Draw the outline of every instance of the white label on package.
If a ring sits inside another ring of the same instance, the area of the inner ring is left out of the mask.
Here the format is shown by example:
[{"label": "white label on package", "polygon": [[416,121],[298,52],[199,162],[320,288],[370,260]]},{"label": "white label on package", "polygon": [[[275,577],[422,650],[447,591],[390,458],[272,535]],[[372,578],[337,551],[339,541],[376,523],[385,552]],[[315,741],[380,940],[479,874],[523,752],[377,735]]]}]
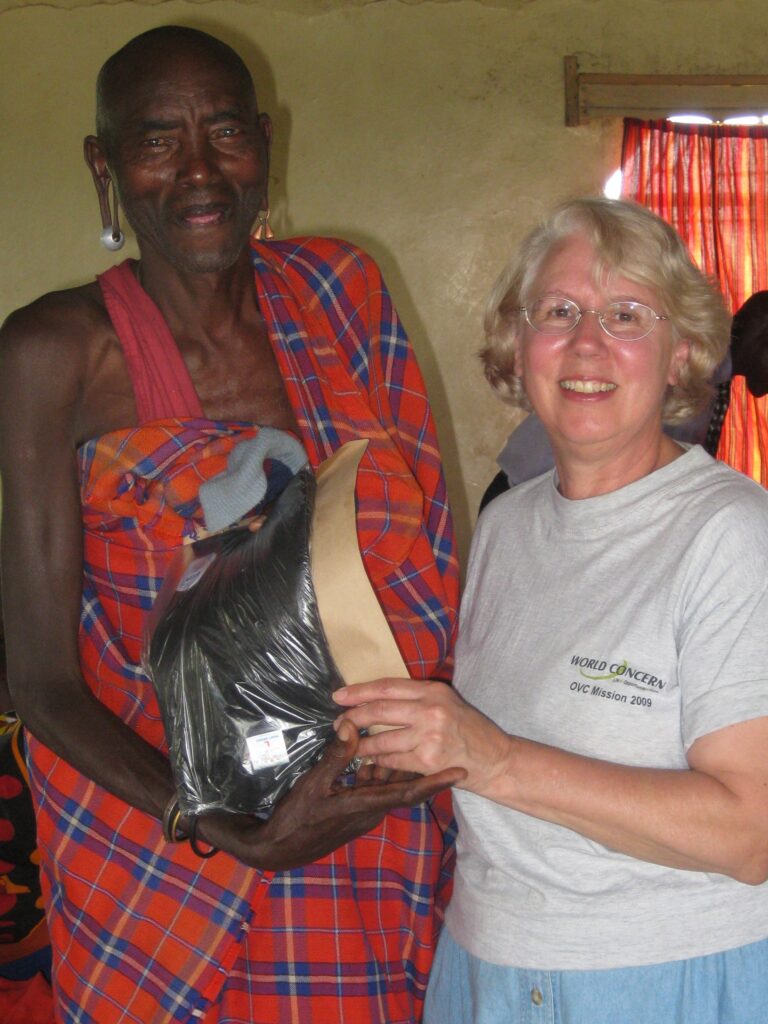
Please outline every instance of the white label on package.
[{"label": "white label on package", "polygon": [[287,763],[289,761],[283,733],[276,731],[249,736],[246,740],[252,768],[258,770],[275,765]]}]

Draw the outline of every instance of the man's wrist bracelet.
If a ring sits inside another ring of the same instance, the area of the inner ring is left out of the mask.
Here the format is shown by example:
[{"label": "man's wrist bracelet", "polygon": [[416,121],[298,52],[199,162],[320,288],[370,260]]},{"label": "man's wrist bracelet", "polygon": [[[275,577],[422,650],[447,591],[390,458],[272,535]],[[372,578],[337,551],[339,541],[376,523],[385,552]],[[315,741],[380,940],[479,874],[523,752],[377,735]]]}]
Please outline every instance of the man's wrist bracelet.
[{"label": "man's wrist bracelet", "polygon": [[218,848],[211,844],[209,850],[203,850],[200,846],[197,834],[198,817],[193,817],[192,821],[189,838],[190,847],[197,856],[203,859],[208,859],[218,852]]},{"label": "man's wrist bracelet", "polygon": [[201,847],[197,834],[198,818],[193,816],[188,831],[181,830],[179,826],[185,815],[180,808],[178,798],[174,795],[169,801],[164,810],[162,820],[162,829],[165,840],[170,843],[189,841],[192,850],[199,858],[208,859],[218,852],[218,848],[212,845],[206,850]]},{"label": "man's wrist bracelet", "polygon": [[190,837],[189,833],[179,830],[180,823],[184,815],[180,808],[178,798],[175,794],[169,801],[164,810],[162,820],[162,829],[165,840],[170,843],[178,843],[188,840]]}]

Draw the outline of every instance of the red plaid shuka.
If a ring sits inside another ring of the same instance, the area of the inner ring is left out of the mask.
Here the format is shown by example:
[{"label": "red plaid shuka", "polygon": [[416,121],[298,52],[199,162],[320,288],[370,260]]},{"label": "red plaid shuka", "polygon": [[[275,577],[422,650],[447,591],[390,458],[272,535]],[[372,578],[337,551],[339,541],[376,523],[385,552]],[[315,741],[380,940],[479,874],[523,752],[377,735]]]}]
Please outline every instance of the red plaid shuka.
[{"label": "red plaid shuka", "polygon": [[[224,853],[203,862],[184,844],[165,844],[158,822],[103,791],[37,742],[29,742],[50,930],[55,953],[55,991],[60,1019],[73,1024],[157,1024],[174,1021],[315,1024],[394,1024],[417,1021],[447,888],[452,839],[449,800],[390,814],[378,829],[304,869],[272,875],[248,869]],[[315,466],[350,438],[370,438],[358,478],[359,538],[366,567],[409,669],[416,678],[445,674],[457,600],[457,569],[434,429],[418,368],[375,264],[363,253],[342,241],[306,239],[253,245],[257,296],[310,460]],[[101,701],[149,742],[164,747],[163,729],[152,687],[139,666],[143,625],[174,547],[201,524],[198,483],[221,471],[232,446],[258,429],[252,425],[205,421],[184,365],[158,312],[125,263],[100,279],[106,302],[121,337],[136,395],[140,426],[91,440],[79,451],[84,532],[84,577],[80,642],[83,675]]]}]

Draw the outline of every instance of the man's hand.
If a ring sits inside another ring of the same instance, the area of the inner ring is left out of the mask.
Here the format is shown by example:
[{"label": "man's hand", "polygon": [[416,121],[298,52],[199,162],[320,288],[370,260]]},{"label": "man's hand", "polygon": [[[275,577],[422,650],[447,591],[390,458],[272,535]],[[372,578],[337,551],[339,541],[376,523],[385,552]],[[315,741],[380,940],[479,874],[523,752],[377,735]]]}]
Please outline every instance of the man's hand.
[{"label": "man's hand", "polygon": [[415,806],[463,779],[466,773],[461,769],[451,768],[429,776],[406,777],[398,773],[388,781],[382,781],[374,771],[363,771],[356,785],[346,785],[338,781],[346,766],[357,754],[359,734],[350,722],[340,724],[336,736],[317,765],[310,769],[279,802],[268,820],[262,821],[250,816],[218,812],[201,817],[197,831],[203,838],[248,864],[259,869],[277,871],[293,869],[315,861],[376,827],[387,812],[395,808]]}]

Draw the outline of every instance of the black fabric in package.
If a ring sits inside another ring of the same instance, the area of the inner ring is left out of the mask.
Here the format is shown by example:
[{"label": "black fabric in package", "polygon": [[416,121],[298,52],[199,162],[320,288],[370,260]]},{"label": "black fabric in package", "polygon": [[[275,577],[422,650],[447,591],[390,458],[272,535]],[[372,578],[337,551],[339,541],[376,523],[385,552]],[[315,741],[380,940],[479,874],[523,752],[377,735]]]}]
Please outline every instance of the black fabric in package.
[{"label": "black fabric in package", "polygon": [[182,811],[193,815],[221,809],[267,816],[276,802],[306,769],[316,762],[333,734],[332,723],[340,711],[329,695],[344,683],[331,658],[318,613],[311,579],[309,545],[316,483],[310,469],[302,469],[287,486],[256,533],[241,525],[213,535],[182,548],[176,570],[168,574],[152,615],[144,663],[155,685],[168,739],[170,759]]}]

